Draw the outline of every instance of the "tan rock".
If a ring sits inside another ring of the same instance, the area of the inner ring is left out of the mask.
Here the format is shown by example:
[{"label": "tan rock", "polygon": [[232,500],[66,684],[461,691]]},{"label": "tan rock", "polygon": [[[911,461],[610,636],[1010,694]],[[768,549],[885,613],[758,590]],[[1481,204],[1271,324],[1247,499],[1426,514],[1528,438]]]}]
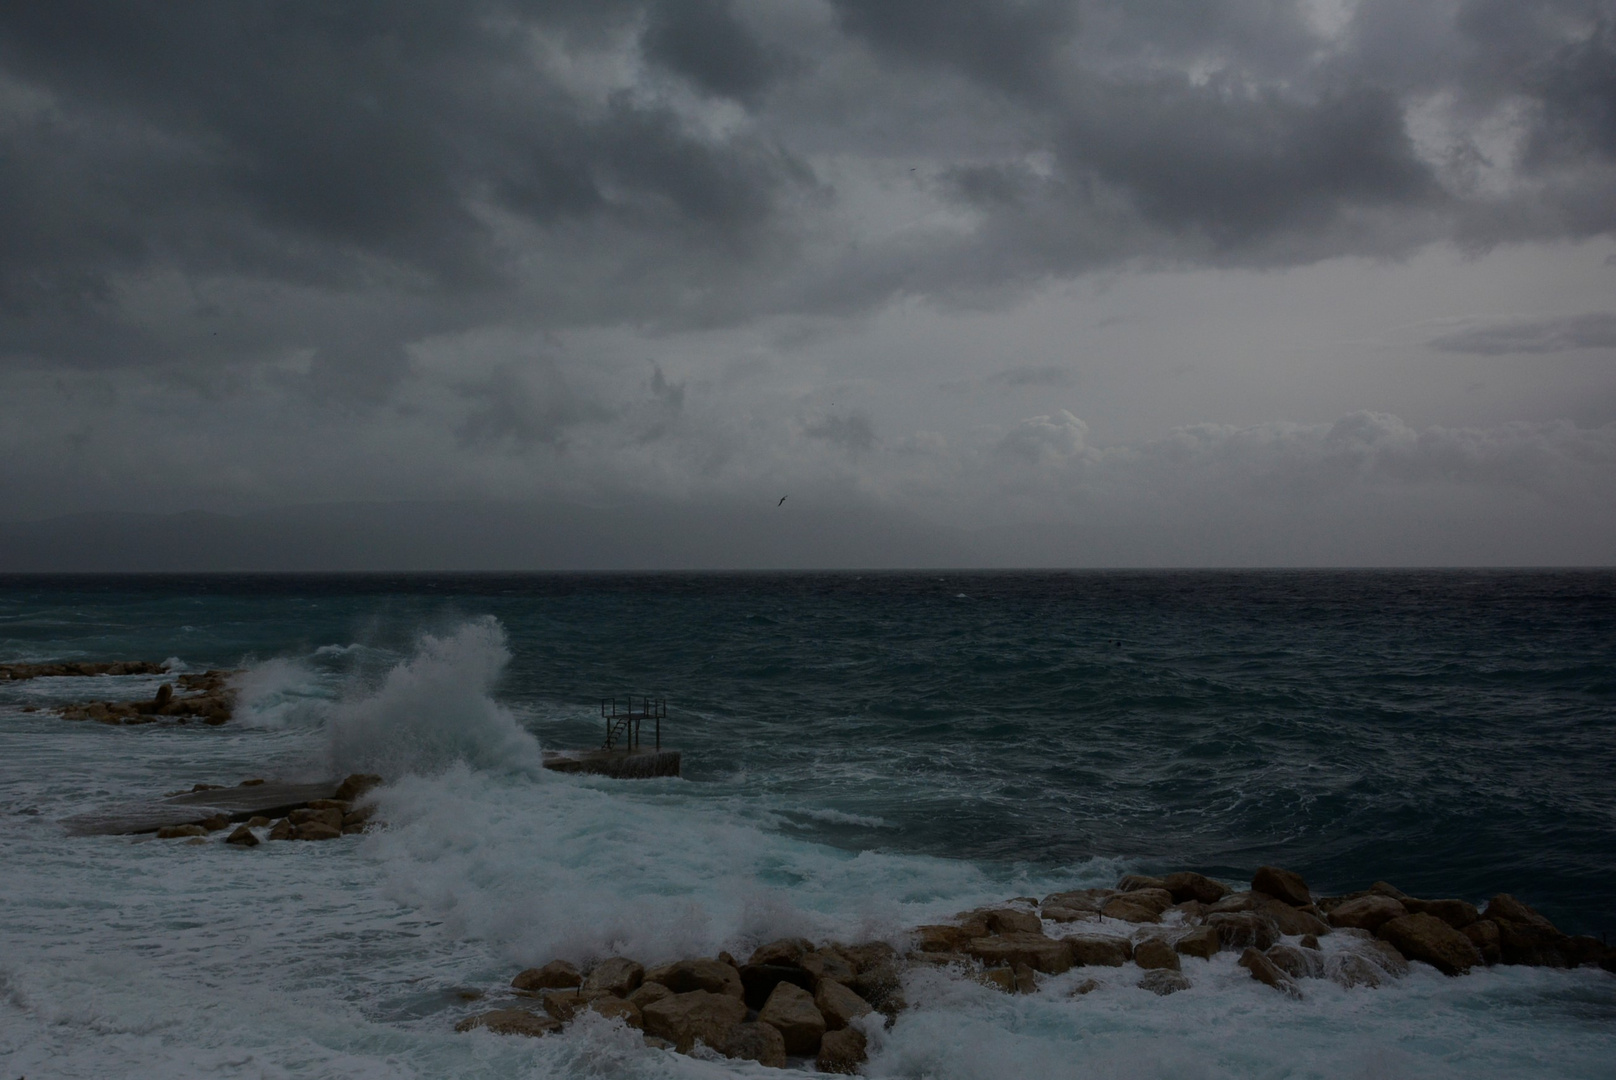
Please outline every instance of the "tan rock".
[{"label": "tan rock", "polygon": [[351,803],[345,800],[333,799],[317,799],[309,801],[306,805],[308,809],[319,811],[330,810],[335,810],[341,815],[345,815],[352,810]]},{"label": "tan rock", "polygon": [[1142,969],[1160,969],[1179,971],[1181,966],[1178,954],[1173,947],[1165,941],[1157,939],[1148,939],[1135,944],[1133,961]]},{"label": "tan rock", "polygon": [[674,992],[662,984],[653,982],[646,982],[630,994],[627,1000],[643,1011],[651,1003],[672,996]]},{"label": "tan rock", "polygon": [[901,971],[892,959],[866,966],[861,966],[859,974],[851,985],[852,989],[867,1001],[877,1010],[889,1016],[894,1016],[905,1007],[902,989]]},{"label": "tan rock", "polygon": [[1304,879],[1294,872],[1271,866],[1259,867],[1253,877],[1251,890],[1279,899],[1294,907],[1304,907],[1311,904],[1311,894]]},{"label": "tan rock", "polygon": [[1052,894],[1042,899],[1041,906],[1048,906],[1098,912],[1105,902],[1116,894],[1116,890],[1103,888],[1066,891]]},{"label": "tan rock", "polygon": [[1165,879],[1146,875],[1128,874],[1118,881],[1117,891],[1124,893],[1142,889],[1168,889]]},{"label": "tan rock", "polygon": [[1498,924],[1490,920],[1478,920],[1465,927],[1461,931],[1477,949],[1485,964],[1492,965],[1500,963],[1502,959]]},{"label": "tan rock", "polygon": [[1240,957],[1239,964],[1250,972],[1252,978],[1297,999],[1303,996],[1299,988],[1289,975],[1282,971],[1269,960],[1265,954],[1252,947],[1247,947]]},{"label": "tan rock", "polygon": [[273,823],[271,818],[260,815],[256,815],[249,818],[245,824],[249,828],[255,829],[269,826]]},{"label": "tan rock", "polygon": [[747,962],[756,965],[772,964],[776,965],[799,966],[802,956],[812,950],[812,943],[802,938],[783,938],[758,947]]},{"label": "tan rock", "polygon": [[1160,996],[1166,996],[1179,991],[1189,989],[1192,983],[1181,972],[1171,969],[1159,968],[1146,971],[1136,985]]},{"label": "tan rock", "polygon": [[1334,926],[1361,929],[1373,932],[1386,922],[1409,913],[1400,901],[1384,895],[1370,894],[1365,896],[1346,901],[1329,912],[1328,921]]},{"label": "tan rock", "polygon": [[1271,919],[1281,934],[1287,936],[1310,934],[1317,936],[1330,934],[1331,929],[1328,924],[1307,910],[1291,906],[1284,902],[1258,893],[1253,899],[1253,911]]},{"label": "tan rock", "polygon": [[788,1055],[809,1055],[817,1053],[821,1038],[827,1030],[826,1022],[814,1003],[813,997],[800,987],[788,982],[779,983],[758,1015],[758,1021],[771,1025],[781,1032]]},{"label": "tan rock", "polygon": [[981,984],[1006,994],[1016,994],[1016,981],[1014,972],[1011,968],[1002,966],[980,970],[972,976]]},{"label": "tan rock", "polygon": [[1133,957],[1133,948],[1130,942],[1123,938],[1078,936],[1064,939],[1074,966],[1099,966],[1120,967]]},{"label": "tan rock", "polygon": [[1413,914],[1392,919],[1380,926],[1377,935],[1395,947],[1404,957],[1428,963],[1449,976],[1462,974],[1481,961],[1481,956],[1468,937],[1435,916],[1424,914]]},{"label": "tan rock", "polygon": [[[810,973],[797,966],[777,964],[745,964],[738,970],[743,987],[743,999],[750,1009],[760,1009],[780,982],[789,982],[811,993],[816,982]],[[926,956],[934,954],[920,954]]]},{"label": "tan rock", "polygon": [[1275,943],[1280,935],[1277,927],[1272,919],[1265,915],[1254,911],[1217,912],[1207,916],[1206,925],[1216,930],[1222,947],[1231,949],[1253,947],[1259,950],[1265,949]]},{"label": "tan rock", "polygon": [[[951,953],[960,951],[971,939],[972,935],[962,927],[948,924],[930,924],[920,926],[915,929],[915,947],[918,951]],[[985,926],[981,929],[985,932]]]},{"label": "tan rock", "polygon": [[740,1000],[745,996],[739,972],[736,968],[716,960],[704,959],[687,959],[648,970],[644,976],[645,981],[661,983],[678,994],[699,990],[723,994]]},{"label": "tan rock", "polygon": [[1071,988],[1068,997],[1078,997],[1086,995],[1100,988],[1100,984],[1096,979],[1089,978],[1081,981]]},{"label": "tan rock", "polygon": [[1127,900],[1121,895],[1107,902],[1101,911],[1105,917],[1127,922],[1156,924],[1161,922],[1160,913],[1152,909]]},{"label": "tan rock", "polygon": [[857,1028],[847,1028],[827,1033],[822,1040],[816,1059],[816,1067],[819,1072],[834,1074],[856,1074],[867,1059],[867,1036]]},{"label": "tan rock", "polygon": [[293,837],[294,827],[288,820],[283,818],[274,825],[268,835],[270,840],[289,840]]},{"label": "tan rock", "polygon": [[896,949],[884,942],[870,942],[849,946],[839,946],[838,951],[850,961],[860,973],[868,969],[890,965],[896,959]]},{"label": "tan rock", "polygon": [[1213,903],[1227,895],[1231,891],[1228,886],[1195,872],[1182,871],[1166,875],[1162,880],[1163,886],[1169,891],[1176,902],[1195,901],[1205,904]]},{"label": "tan rock", "polygon": [[1497,922],[1501,962],[1505,964],[1556,967],[1569,966],[1564,954],[1567,938],[1551,925],[1503,920]]},{"label": "tan rock", "polygon": [[688,1053],[698,1039],[714,1049],[724,1045],[732,1028],[745,1020],[747,1010],[739,995],[698,990],[679,992],[650,1004],[642,1010],[646,1033],[670,1040],[681,1053]]},{"label": "tan rock", "polygon": [[802,957],[800,963],[801,968],[812,976],[815,987],[826,981],[849,984],[856,978],[857,969],[848,958],[838,952],[830,950],[820,950],[806,953]]},{"label": "tan rock", "polygon": [[1407,975],[1410,970],[1407,959],[1393,946],[1387,942],[1377,939],[1370,939],[1358,943],[1356,947],[1364,957],[1390,976],[1399,977]]},{"label": "tan rock", "polygon": [[556,989],[542,992],[542,1004],[547,1013],[563,1023],[571,1021],[579,1010],[589,1005],[596,995],[587,995],[578,989]]},{"label": "tan rock", "polygon": [[340,828],[331,826],[321,821],[308,821],[300,825],[296,825],[291,838],[303,841],[311,841],[336,839],[341,837],[342,833]]},{"label": "tan rock", "polygon": [[333,808],[318,809],[303,807],[289,812],[287,818],[295,827],[311,823],[318,823],[340,832],[343,821],[343,812]]},{"label": "tan rock", "polygon": [[1224,913],[1233,913],[1251,911],[1257,907],[1260,894],[1248,890],[1232,892],[1216,902],[1206,905],[1204,912],[1208,915]]},{"label": "tan rock", "polygon": [[560,1030],[562,1024],[552,1017],[517,1008],[493,1010],[465,1018],[455,1025],[456,1032],[465,1032],[482,1028],[499,1035],[518,1035],[538,1037]]},{"label": "tan rock", "polygon": [[642,1042],[645,1047],[649,1049],[673,1051],[675,1047],[671,1041],[657,1036],[649,1035],[643,1035]]},{"label": "tan rock", "polygon": [[1324,957],[1315,950],[1305,950],[1284,942],[1278,942],[1265,950],[1264,955],[1277,967],[1295,979],[1320,977],[1324,972]]},{"label": "tan rock", "polygon": [[1100,918],[1100,912],[1096,909],[1080,909],[1046,904],[1040,910],[1041,917],[1046,920],[1062,924],[1081,921],[1092,921]]},{"label": "tan rock", "polygon": [[1196,900],[1188,900],[1176,904],[1165,912],[1163,916],[1169,916],[1176,913],[1185,925],[1199,925],[1204,919],[1206,912],[1206,904]]},{"label": "tan rock", "polygon": [[726,1057],[738,1060],[752,1060],[770,1068],[784,1069],[787,1064],[787,1055],[783,1038],[779,1031],[769,1024],[758,1022],[743,1022],[732,1028],[722,1044],[715,1048]]},{"label": "tan rock", "polygon": [[979,922],[985,925],[988,933],[998,935],[1016,933],[1042,934],[1042,926],[1039,917],[1032,912],[1013,908],[996,908],[964,913],[961,917],[963,925],[969,925]]},{"label": "tan rock", "polygon": [[813,1000],[829,1030],[838,1030],[845,1027],[854,1020],[873,1011],[873,1007],[849,987],[835,980],[823,979],[818,983]]},{"label": "tan rock", "polygon": [[1346,951],[1333,954],[1326,958],[1325,973],[1327,977],[1345,988],[1363,987],[1376,988],[1382,985],[1384,981],[1382,969],[1362,955]]},{"label": "tan rock", "polygon": [[201,821],[200,825],[209,832],[213,832],[222,830],[231,824],[231,818],[227,814],[219,813]]},{"label": "tan rock", "polygon": [[1013,971],[1013,976],[1015,992],[1021,994],[1032,994],[1038,991],[1038,983],[1035,970],[1025,963],[1015,964]]},{"label": "tan rock", "polygon": [[1557,930],[1549,920],[1534,909],[1509,894],[1502,893],[1493,897],[1480,917],[1499,923],[1507,922],[1538,926],[1548,930]]},{"label": "tan rock", "polygon": [[375,774],[360,774],[356,773],[349,776],[341,783],[334,794],[334,798],[344,801],[352,802],[367,792],[383,783],[383,778]]},{"label": "tan rock", "polygon": [[639,987],[644,978],[644,967],[638,963],[624,957],[612,957],[601,962],[594,967],[581,985],[586,993],[606,993],[621,998],[626,997]]},{"label": "tan rock", "polygon": [[241,825],[226,838],[226,843],[247,847],[258,846],[261,841],[247,825]]},{"label": "tan rock", "polygon": [[158,829],[156,835],[160,839],[169,839],[206,836],[207,831],[203,826],[194,824],[165,826]]},{"label": "tan rock", "polygon": [[629,1026],[638,1029],[643,1029],[643,1016],[640,1009],[633,1003],[613,995],[604,994],[587,1002],[587,1008],[609,1019],[619,1019]]},{"label": "tan rock", "polygon": [[1060,974],[1072,966],[1071,952],[1064,942],[1046,937],[1042,934],[1013,932],[972,940],[963,951],[988,966],[1026,964],[1035,970],[1050,974]]},{"label": "tan rock", "polygon": [[1402,902],[1408,913],[1433,915],[1456,929],[1462,930],[1477,921],[1481,917],[1475,906],[1463,900],[1453,899],[1421,900],[1411,898]]},{"label": "tan rock", "polygon": [[1181,954],[1208,960],[1220,950],[1221,944],[1217,927],[1203,926],[1194,929],[1178,938],[1174,945],[1175,950]]}]

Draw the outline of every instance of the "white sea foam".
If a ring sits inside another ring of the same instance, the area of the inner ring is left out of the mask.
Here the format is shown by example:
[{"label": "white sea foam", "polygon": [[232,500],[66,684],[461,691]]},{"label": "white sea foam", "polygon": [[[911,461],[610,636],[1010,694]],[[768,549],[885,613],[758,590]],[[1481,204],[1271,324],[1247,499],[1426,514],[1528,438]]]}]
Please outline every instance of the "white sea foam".
[{"label": "white sea foam", "polygon": [[[1113,881],[1120,865],[1101,861],[1061,874],[1017,874],[962,861],[830,848],[760,824],[754,807],[701,797],[695,785],[674,779],[625,784],[539,772],[537,745],[489,695],[507,651],[498,624],[486,620],[421,640],[417,652],[372,686],[349,685],[322,728],[118,729],[9,714],[0,730],[0,771],[9,805],[43,809],[0,819],[0,1062],[9,1077],[720,1077],[777,1075],[756,1065],[690,1058],[647,1049],[636,1033],[594,1016],[541,1041],[452,1031],[455,1020],[475,1009],[458,991],[475,987],[496,1000],[517,967],[558,956],[581,961],[618,951],[648,962],[728,948],[736,953],[777,935],[893,939],[902,928],[995,898]],[[1164,999],[1135,988],[1137,968],[1086,969],[1047,979],[1040,994],[1012,997],[924,968],[906,986],[911,1007],[891,1030],[872,1028],[871,1076],[960,1080],[1089,1076],[1221,1080],[1258,1076],[1360,1080],[1608,1076],[1616,1051],[1616,996],[1605,972],[1497,969],[1449,980],[1424,967],[1378,991],[1307,980],[1299,1003],[1258,984],[1228,955],[1184,962],[1192,988]],[[272,843],[247,852],[226,845],[65,836],[55,824],[88,790],[149,791],[184,774],[225,780],[274,756],[316,751],[390,776],[379,796],[385,831],[329,844]],[[305,700],[333,694],[331,677],[293,663],[260,671],[258,694]],[[1075,999],[1068,990],[1092,976],[1101,987]]]}]

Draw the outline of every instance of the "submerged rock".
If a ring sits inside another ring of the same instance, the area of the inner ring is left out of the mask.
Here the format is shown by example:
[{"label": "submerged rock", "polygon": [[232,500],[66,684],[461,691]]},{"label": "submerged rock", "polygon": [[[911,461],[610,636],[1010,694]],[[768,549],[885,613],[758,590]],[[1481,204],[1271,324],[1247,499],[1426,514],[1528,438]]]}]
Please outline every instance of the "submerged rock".
[{"label": "submerged rock", "polygon": [[1190,980],[1179,971],[1162,968],[1145,971],[1136,986],[1161,996],[1166,996],[1179,991],[1189,989],[1191,985]]},{"label": "submerged rock", "polygon": [[455,1025],[456,1032],[466,1032],[482,1028],[499,1035],[521,1035],[531,1037],[539,1037],[560,1030],[562,1024],[552,1017],[517,1008],[493,1010],[465,1018]]}]

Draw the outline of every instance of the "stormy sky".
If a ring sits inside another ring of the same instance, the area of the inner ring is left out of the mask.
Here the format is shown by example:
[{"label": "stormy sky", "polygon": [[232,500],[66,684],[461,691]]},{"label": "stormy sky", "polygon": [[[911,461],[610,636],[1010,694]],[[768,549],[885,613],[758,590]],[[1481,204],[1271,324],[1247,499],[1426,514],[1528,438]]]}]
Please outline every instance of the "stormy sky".
[{"label": "stormy sky", "polygon": [[0,519],[28,523],[72,514],[234,515],[272,547],[277,529],[327,506],[387,537],[390,564],[453,562],[452,528],[424,555],[400,546],[398,507],[461,507],[468,545],[495,543],[503,563],[547,565],[1271,565],[1616,562],[1616,0],[599,0],[303,3],[16,0],[0,6]]}]

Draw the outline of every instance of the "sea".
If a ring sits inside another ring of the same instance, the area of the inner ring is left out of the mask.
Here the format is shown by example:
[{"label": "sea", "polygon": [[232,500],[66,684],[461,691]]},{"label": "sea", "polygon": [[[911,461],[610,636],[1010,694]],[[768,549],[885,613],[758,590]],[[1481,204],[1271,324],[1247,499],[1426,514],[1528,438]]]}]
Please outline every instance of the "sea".
[{"label": "sea", "polygon": [[[768,1077],[762,1065],[648,1049],[639,1033],[592,1015],[545,1039],[454,1032],[455,1022],[498,1000],[523,966],[625,955],[647,963],[749,950],[778,936],[902,942],[905,929],[992,901],[1114,883],[1123,874],[1195,869],[1239,887],[1264,863],[1296,870],[1321,895],[1387,881],[1416,896],[1484,901],[1511,892],[1572,933],[1616,934],[1616,571],[1348,571],[0,577],[0,661],[168,659],[172,672],[235,669],[241,704],[225,726],[67,722],[51,708],[89,698],[148,698],[165,677],[44,678],[0,684],[0,1078]],[[1229,952],[1184,964],[1192,987],[1164,998],[1137,988],[1132,967],[1049,976],[1037,994],[1012,996],[928,969],[906,985],[909,1007],[890,1028],[873,1027],[866,1076],[910,1078],[1503,1078],[1616,1076],[1616,974],[1501,966],[1450,979],[1423,965],[1378,990],[1306,979],[1298,1001],[1251,980]],[[379,772],[379,829],[337,841],[236,846],[71,833],[69,819],[204,783],[336,777]],[[682,751],[682,777],[629,781],[546,772],[541,751],[599,746],[602,701],[665,701],[662,744]]]}]

